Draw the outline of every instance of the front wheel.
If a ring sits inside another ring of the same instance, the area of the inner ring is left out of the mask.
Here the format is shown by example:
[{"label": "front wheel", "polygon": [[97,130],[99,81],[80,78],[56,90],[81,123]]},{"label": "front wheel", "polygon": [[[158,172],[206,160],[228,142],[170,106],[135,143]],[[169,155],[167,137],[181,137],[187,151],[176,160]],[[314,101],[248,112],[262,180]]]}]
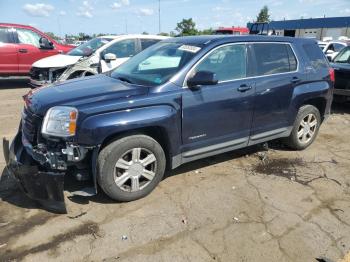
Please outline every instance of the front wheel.
[{"label": "front wheel", "polygon": [[312,144],[316,137],[318,133],[321,123],[321,119],[319,111],[317,108],[311,105],[305,105],[300,108],[295,121],[293,129],[290,136],[285,140],[288,146],[296,150],[302,150],[306,148]]},{"label": "front wheel", "polygon": [[114,200],[121,201],[132,201],[143,197],[150,193],[157,185],[161,180],[164,174],[166,165],[166,160],[164,152],[159,143],[149,136],[141,135],[134,135],[119,139],[111,143],[101,150],[98,159],[98,180],[99,184],[105,193]]}]

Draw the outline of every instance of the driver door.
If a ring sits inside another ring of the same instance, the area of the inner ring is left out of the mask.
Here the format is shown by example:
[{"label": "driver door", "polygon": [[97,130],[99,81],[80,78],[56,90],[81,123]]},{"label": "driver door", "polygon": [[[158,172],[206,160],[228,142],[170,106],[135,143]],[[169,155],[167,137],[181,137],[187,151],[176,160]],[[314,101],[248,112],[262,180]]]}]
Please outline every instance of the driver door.
[{"label": "driver door", "polygon": [[204,71],[214,72],[219,82],[215,85],[201,86],[197,88],[184,88],[183,93],[183,110],[182,133],[184,157],[193,157],[222,150],[227,151],[247,145],[249,138],[253,113],[253,103],[255,92],[255,83],[245,77],[249,76],[248,69],[247,48],[245,44],[232,44],[219,47],[210,52],[193,70],[189,75],[193,75],[195,72]]},{"label": "driver door", "polygon": [[17,47],[19,66],[19,73],[28,73],[33,63],[43,58],[56,54],[58,52],[54,49],[40,49],[39,39],[43,36],[29,29],[18,28],[16,29],[17,35]]}]

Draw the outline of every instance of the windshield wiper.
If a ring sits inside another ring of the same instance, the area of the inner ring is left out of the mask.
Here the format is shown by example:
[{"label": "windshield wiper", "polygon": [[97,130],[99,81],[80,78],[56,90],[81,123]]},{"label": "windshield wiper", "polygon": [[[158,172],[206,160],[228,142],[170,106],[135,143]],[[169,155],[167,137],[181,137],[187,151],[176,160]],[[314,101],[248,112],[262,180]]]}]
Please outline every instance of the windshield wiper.
[{"label": "windshield wiper", "polygon": [[127,78],[123,77],[117,77],[117,79],[123,82],[130,83],[128,84],[133,84],[133,82]]}]

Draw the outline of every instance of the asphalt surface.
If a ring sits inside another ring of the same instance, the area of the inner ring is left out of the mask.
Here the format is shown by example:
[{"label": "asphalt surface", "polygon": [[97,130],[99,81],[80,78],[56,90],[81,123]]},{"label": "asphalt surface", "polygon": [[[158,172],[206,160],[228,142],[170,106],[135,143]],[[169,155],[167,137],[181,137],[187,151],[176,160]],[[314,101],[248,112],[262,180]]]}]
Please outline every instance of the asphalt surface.
[{"label": "asphalt surface", "polygon": [[[0,261],[149,261],[317,261],[316,257],[325,261],[337,261],[345,256],[350,250],[350,105],[334,105],[332,116],[322,127],[319,135],[314,144],[306,150],[297,152],[289,150],[277,142],[269,145],[269,151],[264,151],[260,146],[228,153],[187,164],[170,173],[150,195],[143,199],[128,203],[115,203],[102,193],[89,198],[71,196],[70,189],[80,183],[72,181],[73,185],[66,185],[66,201],[69,212],[65,215],[56,215],[41,209],[39,205],[26,197],[6,171],[3,156],[0,154],[0,231]],[[29,90],[26,79],[0,79],[0,135],[13,139],[17,129],[23,104],[21,96]]]}]

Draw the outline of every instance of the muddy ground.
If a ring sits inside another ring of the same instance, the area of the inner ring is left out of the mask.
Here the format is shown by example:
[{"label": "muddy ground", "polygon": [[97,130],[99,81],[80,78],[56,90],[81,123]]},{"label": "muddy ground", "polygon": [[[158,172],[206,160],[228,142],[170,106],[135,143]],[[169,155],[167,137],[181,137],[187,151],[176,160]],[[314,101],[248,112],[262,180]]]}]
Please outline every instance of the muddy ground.
[{"label": "muddy ground", "polygon": [[[56,215],[45,211],[21,193],[4,168],[4,160],[1,153],[0,166],[2,173],[0,183],[0,261],[16,260],[21,261],[226,261],[315,261],[337,261],[350,252],[350,105],[335,105],[331,118],[324,124],[316,141],[310,148],[301,152],[290,151],[278,143],[271,144],[268,151],[255,147],[201,160],[186,165],[169,174],[150,196],[132,203],[115,203],[101,193],[92,198],[74,197],[66,190],[69,213],[65,215]],[[0,135],[13,138],[17,128],[22,106],[21,96],[29,90],[25,80],[1,80],[0,85]]]}]

